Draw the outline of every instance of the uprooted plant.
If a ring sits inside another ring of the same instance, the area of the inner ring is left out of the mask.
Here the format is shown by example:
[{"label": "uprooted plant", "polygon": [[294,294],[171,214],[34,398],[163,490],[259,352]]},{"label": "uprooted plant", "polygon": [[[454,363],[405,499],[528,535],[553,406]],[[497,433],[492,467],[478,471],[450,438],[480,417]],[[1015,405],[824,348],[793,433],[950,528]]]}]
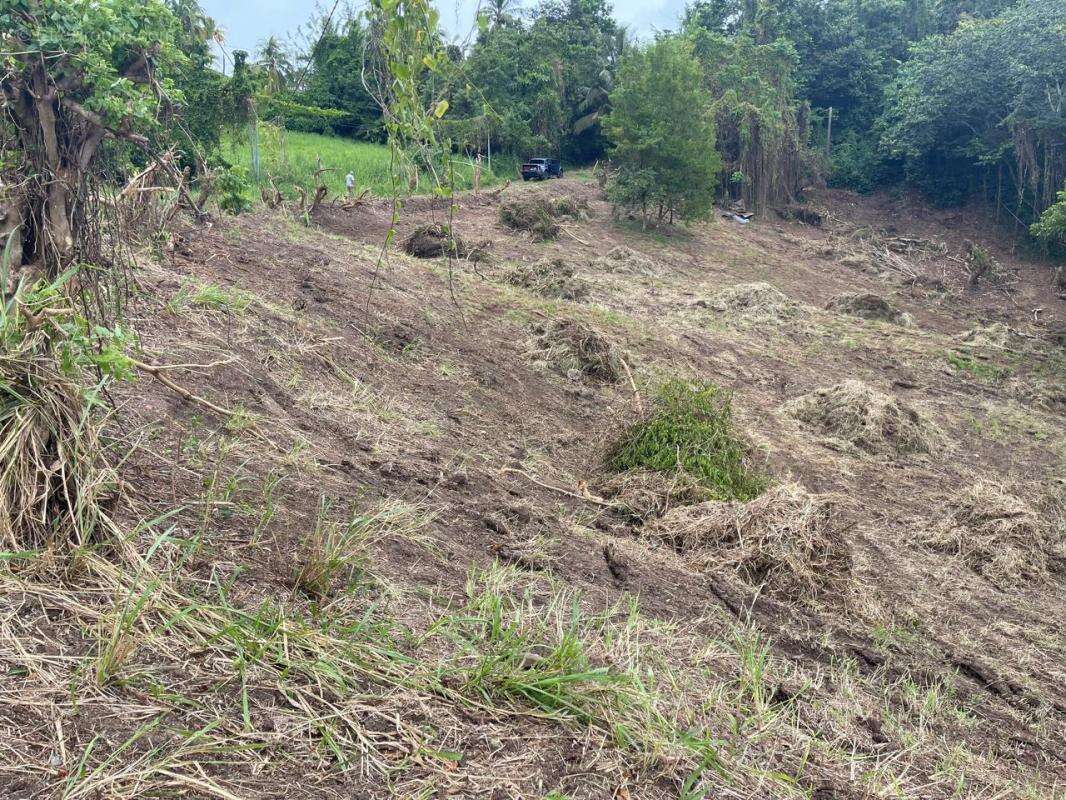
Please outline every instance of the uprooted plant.
[{"label": "uprooted plant", "polygon": [[766,479],[752,468],[751,448],[737,435],[734,427],[730,395],[712,384],[670,380],[660,389],[655,408],[646,418],[626,430],[607,452],[606,464],[613,471],[648,470],[669,474],[686,474],[706,491],[710,500],[750,500],[763,492],[767,485]]}]

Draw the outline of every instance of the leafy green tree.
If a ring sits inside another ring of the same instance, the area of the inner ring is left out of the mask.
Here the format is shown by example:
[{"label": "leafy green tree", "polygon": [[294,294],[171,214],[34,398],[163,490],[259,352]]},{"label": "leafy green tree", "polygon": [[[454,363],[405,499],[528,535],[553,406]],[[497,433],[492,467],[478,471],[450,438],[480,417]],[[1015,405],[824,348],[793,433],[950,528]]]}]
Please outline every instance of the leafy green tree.
[{"label": "leafy green tree", "polygon": [[95,183],[94,165],[106,140],[119,141],[146,153],[152,150],[153,137],[165,135],[164,112],[183,100],[174,80],[189,59],[180,51],[181,27],[170,7],[161,0],[101,0],[74,2],[67,0],[5,0],[0,5],[0,26],[7,42],[18,42],[18,47],[4,47],[2,86],[6,112],[2,126],[3,154],[0,167],[16,173],[5,177],[4,184],[21,187],[2,198],[4,217],[18,221],[17,261],[44,263],[53,273],[63,270],[76,259],[92,259],[84,233],[96,227],[86,225],[87,194]]},{"label": "leafy green tree", "polygon": [[364,58],[369,31],[358,16],[352,16],[338,23],[319,20],[320,32],[308,55],[309,60],[306,87],[292,95],[289,99],[304,106],[341,111],[346,116],[323,120],[321,114],[314,118],[305,115],[302,124],[299,116],[289,116],[290,121],[298,128],[321,131],[328,129],[340,135],[375,140],[380,140],[382,136],[381,110],[364,83]]},{"label": "leafy green tree", "polygon": [[224,98],[226,79],[213,68],[213,54],[209,45],[213,41],[220,41],[221,35],[213,20],[203,12],[196,0],[167,0],[168,5],[178,22],[177,46],[185,56],[185,61],[175,65],[173,79],[182,96],[181,112],[175,128],[175,136],[183,142],[186,164],[195,169],[202,169],[202,162],[190,151],[201,150],[205,153],[217,151],[220,145],[221,133],[226,121]]},{"label": "leafy green tree", "polygon": [[1033,236],[1042,241],[1052,250],[1058,253],[1066,252],[1066,187],[1057,194],[1057,201],[1044,210],[1038,221],[1030,227],[1030,231]]},{"label": "leafy green tree", "polygon": [[644,226],[652,216],[656,221],[693,220],[707,216],[712,207],[721,161],[715,148],[715,130],[710,108],[712,99],[703,84],[703,74],[690,42],[680,36],[662,36],[646,47],[631,49],[622,60],[616,86],[610,97],[612,107],[603,124],[614,145],[610,155],[617,172],[609,187],[609,196],[619,205],[640,210]]},{"label": "leafy green tree", "polygon": [[729,178],[728,186],[734,198],[757,210],[792,200],[810,172],[807,144],[807,108],[796,98],[797,53],[789,40],[779,37],[768,43],[760,43],[741,19],[736,34],[701,27],[706,16],[690,15],[684,33],[694,44],[694,51],[702,66],[716,122],[718,148],[723,160],[722,179]]},{"label": "leafy green tree", "polygon": [[1066,59],[1063,54],[1066,8],[1059,0],[1024,0],[991,20],[965,19],[951,35],[936,35],[918,42],[891,88],[883,120],[885,148],[904,160],[909,179],[943,202],[956,202],[983,189],[998,207],[1008,206],[1016,219],[1033,220],[1054,201],[1056,192],[1066,179],[1066,118],[1062,87],[1066,86]]}]

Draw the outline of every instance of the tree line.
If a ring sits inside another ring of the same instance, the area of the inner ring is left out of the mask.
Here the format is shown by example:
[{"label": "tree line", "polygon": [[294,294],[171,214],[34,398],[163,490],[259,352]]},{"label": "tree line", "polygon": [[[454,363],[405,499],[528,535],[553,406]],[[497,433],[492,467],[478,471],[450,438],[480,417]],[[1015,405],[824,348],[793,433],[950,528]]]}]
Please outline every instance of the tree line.
[{"label": "tree line", "polygon": [[[737,201],[756,210],[791,201],[818,180],[861,191],[912,185],[940,204],[983,198],[1010,224],[1031,229],[1052,247],[1066,248],[1066,110],[1066,6],[1058,0],[692,0],[673,29],[641,41],[617,23],[606,0],[544,0],[525,10],[510,0],[490,0],[468,43],[449,43],[433,24],[432,62],[416,82],[453,152],[556,156],[576,164],[606,163],[610,197],[655,221],[700,217],[717,201]],[[121,149],[133,167],[147,158],[130,134],[136,128],[160,147],[172,141],[193,174],[225,163],[220,145],[227,127],[236,132],[252,117],[295,128],[384,142],[382,38],[389,16],[386,0],[374,0],[371,13],[338,8],[314,16],[297,43],[271,38],[253,53],[234,52],[225,75],[216,66],[211,45],[222,36],[195,0],[112,0],[99,4],[38,0],[6,0],[0,7],[0,24],[6,31],[5,119],[0,130],[8,162],[36,157],[41,175],[81,164],[76,154],[61,153],[54,165],[38,137],[36,74],[27,52],[40,52],[55,65],[72,64],[54,87],[59,130],[108,158]],[[55,184],[44,180],[27,207],[30,219],[45,219]],[[149,37],[141,66],[122,60]],[[25,246],[41,247],[32,235]]]},{"label": "tree line", "polygon": [[[1020,227],[1035,223],[1066,187],[1066,115],[1063,105],[1066,77],[1066,6],[1056,0],[693,0],[675,27],[642,43],[615,20],[607,0],[544,0],[525,10],[510,0],[491,0],[469,45],[442,43],[448,59],[427,83],[427,90],[447,98],[450,110],[442,122],[453,144],[462,151],[552,155],[580,165],[606,159],[623,169],[615,195],[646,204],[651,195],[640,186],[674,181],[709,176],[717,196],[739,200],[756,209],[790,200],[807,184],[819,180],[864,192],[904,184],[919,188],[935,203],[952,204],[983,197],[1005,221]],[[382,137],[380,112],[362,78],[374,33],[366,18],[356,12],[314,19],[303,47],[285,47],[272,38],[256,53],[254,63],[271,98],[265,109],[291,126],[374,140]],[[663,125],[658,146],[673,165],[660,171],[649,167],[647,152],[627,167],[624,159],[636,152],[626,133],[627,114],[644,151],[653,144],[647,132],[664,122],[667,107],[705,112],[685,125]],[[647,70],[683,70],[685,82],[648,77]],[[633,104],[643,98],[653,118],[642,117]],[[684,217],[707,202],[688,200]]]}]

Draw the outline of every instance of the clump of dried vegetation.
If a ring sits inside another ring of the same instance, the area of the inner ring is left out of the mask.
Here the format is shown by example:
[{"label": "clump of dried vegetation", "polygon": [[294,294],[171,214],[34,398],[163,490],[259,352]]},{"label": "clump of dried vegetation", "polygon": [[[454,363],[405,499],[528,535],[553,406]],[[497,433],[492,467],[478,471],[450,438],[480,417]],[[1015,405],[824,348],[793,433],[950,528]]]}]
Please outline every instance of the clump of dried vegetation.
[{"label": "clump of dried vegetation", "polygon": [[944,444],[943,434],[935,424],[913,408],[857,380],[849,380],[833,386],[820,388],[786,403],[785,411],[814,430],[848,447],[871,453],[930,453]]},{"label": "clump of dried vegetation", "polygon": [[[0,303],[0,539],[16,550],[57,547],[61,549],[87,544],[106,521],[104,506],[114,495],[116,480],[112,471],[104,464],[98,432],[99,421],[94,404],[95,392],[82,389],[82,362],[86,349],[95,346],[83,333],[70,339],[71,332],[82,330],[60,289],[61,281],[25,287],[20,281],[14,292]],[[0,285],[8,284],[7,258],[0,272]]]},{"label": "clump of dried vegetation", "polygon": [[686,473],[668,473],[637,469],[611,475],[596,486],[600,495],[611,502],[612,508],[640,522],[646,522],[662,516],[677,506],[691,505],[707,500],[711,493]]},{"label": "clump of dried vegetation", "polygon": [[609,339],[586,324],[577,320],[565,318],[557,318],[548,321],[534,324],[531,330],[530,353],[536,360],[545,362],[568,375],[576,374],[607,383],[617,382],[624,376],[623,355],[621,349]]},{"label": "clump of dried vegetation", "polygon": [[910,315],[895,307],[882,296],[871,293],[848,293],[833,298],[826,306],[827,310],[845,314],[865,319],[882,321],[905,326],[913,325],[913,320]]},{"label": "clump of dried vegetation", "polygon": [[548,240],[556,238],[561,230],[559,219],[564,217],[579,218],[587,212],[587,204],[568,195],[552,197],[542,193],[523,193],[506,196],[499,205],[499,217],[502,224],[514,230],[529,232],[538,240]]},{"label": "clump of dried vegetation", "polygon": [[642,530],[650,536],[665,542],[686,556],[689,561],[701,569],[732,568],[749,584],[762,587],[774,594],[794,598],[813,599],[829,588],[838,588],[850,569],[850,555],[834,503],[830,498],[811,495],[798,485],[789,484],[774,488],[747,502],[727,502],[713,501],[675,508]]},{"label": "clump of dried vegetation", "polygon": [[934,550],[956,556],[976,572],[998,587],[1004,589],[1041,581],[1047,577],[1050,533],[1048,524],[1032,506],[994,483],[980,482],[959,493],[950,503],[949,512],[945,518],[919,533],[918,541]]},{"label": "clump of dried vegetation", "polygon": [[526,289],[542,297],[555,299],[582,300],[588,296],[590,288],[588,282],[576,275],[574,267],[562,259],[557,258],[516,265],[506,275],[506,279],[509,284]]},{"label": "clump of dried vegetation", "polygon": [[801,310],[800,305],[773,286],[764,282],[738,284],[719,291],[709,299],[708,304],[713,310],[739,317],[745,321],[760,323],[776,323],[798,316]]},{"label": "clump of dried vegetation", "polygon": [[469,249],[461,237],[453,233],[449,225],[437,223],[419,226],[404,240],[403,247],[405,253],[420,258],[435,258],[443,256],[449,256],[453,258],[464,258],[468,253]]},{"label": "clump of dried vegetation", "polygon": [[593,267],[609,273],[650,276],[656,273],[656,262],[649,257],[625,245],[619,245],[611,249],[605,254],[592,262]]}]

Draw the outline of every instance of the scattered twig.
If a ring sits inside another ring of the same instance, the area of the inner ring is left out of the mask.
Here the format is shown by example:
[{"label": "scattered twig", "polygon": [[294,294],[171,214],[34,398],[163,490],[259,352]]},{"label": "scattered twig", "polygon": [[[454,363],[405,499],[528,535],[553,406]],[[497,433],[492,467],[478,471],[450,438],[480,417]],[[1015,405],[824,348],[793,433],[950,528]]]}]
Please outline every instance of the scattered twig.
[{"label": "scattered twig", "polygon": [[520,475],[524,477],[531,482],[542,487],[582,501],[589,502],[608,508],[613,508],[614,504],[602,498],[594,496],[590,494],[579,494],[566,489],[542,482],[525,472],[514,468],[503,468],[502,473],[512,473]]},{"label": "scattered twig", "polygon": [[620,357],[619,359],[628,379],[633,391],[639,414],[643,416],[645,412],[640,393],[636,384],[631,370],[628,364],[624,358]]},{"label": "scattered twig", "polygon": [[151,375],[164,385],[174,391],[188,401],[195,403],[223,416],[232,416],[234,411],[214,404],[205,399],[193,394],[166,376],[165,371],[170,367],[148,364],[135,359],[130,359],[135,367]]}]

